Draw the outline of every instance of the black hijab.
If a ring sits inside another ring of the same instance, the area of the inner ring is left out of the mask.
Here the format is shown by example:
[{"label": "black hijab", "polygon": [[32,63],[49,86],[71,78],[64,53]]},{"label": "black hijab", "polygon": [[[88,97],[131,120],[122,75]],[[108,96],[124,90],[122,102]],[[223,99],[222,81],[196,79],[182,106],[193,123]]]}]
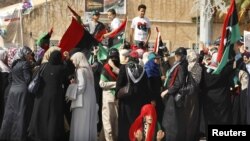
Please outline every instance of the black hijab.
[{"label": "black hijab", "polygon": [[50,56],[49,61],[48,59],[49,64],[55,65],[59,65],[62,64],[62,56],[60,51],[53,51]]}]

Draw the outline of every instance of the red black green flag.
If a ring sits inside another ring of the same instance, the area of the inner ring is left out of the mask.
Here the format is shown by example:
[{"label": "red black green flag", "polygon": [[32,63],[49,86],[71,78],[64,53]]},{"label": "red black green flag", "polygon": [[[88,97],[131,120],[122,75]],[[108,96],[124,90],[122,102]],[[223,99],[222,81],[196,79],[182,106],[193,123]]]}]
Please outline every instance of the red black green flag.
[{"label": "red black green flag", "polygon": [[220,73],[230,59],[232,59],[234,55],[234,49],[233,51],[234,45],[240,38],[241,37],[238,22],[238,18],[237,11],[235,3],[235,0],[231,0],[231,2],[226,18],[225,18],[222,30],[222,34],[221,39],[220,46],[218,50],[217,62],[219,63],[219,64],[216,70],[214,70],[213,74],[220,74]]},{"label": "red black green flag", "polygon": [[74,18],[73,17],[70,25],[64,34],[60,42],[59,47],[60,47],[62,52],[67,51],[69,51],[74,48],[86,49],[90,49],[93,45],[97,45],[97,42],[90,33],[86,30],[85,31],[84,27]]}]

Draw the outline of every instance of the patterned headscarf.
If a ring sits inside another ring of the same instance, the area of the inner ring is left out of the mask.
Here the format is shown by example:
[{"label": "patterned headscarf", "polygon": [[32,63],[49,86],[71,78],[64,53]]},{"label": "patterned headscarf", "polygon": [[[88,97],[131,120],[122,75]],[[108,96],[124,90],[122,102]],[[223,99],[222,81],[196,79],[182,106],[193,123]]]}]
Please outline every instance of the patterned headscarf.
[{"label": "patterned headscarf", "polygon": [[191,71],[197,61],[198,57],[196,53],[193,49],[189,49],[188,51],[187,49],[187,55],[188,67],[188,71]]},{"label": "patterned headscarf", "polygon": [[0,72],[10,72],[10,70],[8,66],[4,63],[6,58],[7,58],[7,51],[3,50],[0,49]]},{"label": "patterned headscarf", "polygon": [[18,60],[22,60],[26,58],[24,57],[30,53],[32,53],[32,50],[28,47],[24,46],[26,47],[19,48],[14,57],[14,61]]},{"label": "patterned headscarf", "polygon": [[8,61],[7,59],[8,62],[7,63],[9,67],[11,67],[13,62],[14,62],[14,59],[16,52],[17,54],[18,48],[12,47],[13,48],[9,48],[7,53]]}]

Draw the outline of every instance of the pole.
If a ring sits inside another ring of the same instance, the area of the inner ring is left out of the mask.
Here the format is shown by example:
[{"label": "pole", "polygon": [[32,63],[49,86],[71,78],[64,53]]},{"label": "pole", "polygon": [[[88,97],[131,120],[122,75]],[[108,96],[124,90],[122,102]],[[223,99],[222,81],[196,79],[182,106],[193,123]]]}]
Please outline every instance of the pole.
[{"label": "pole", "polygon": [[20,25],[21,39],[21,46],[24,47],[24,42],[23,39],[24,41],[23,36],[23,25],[22,21],[23,23],[22,16],[22,10],[21,7],[18,11],[19,13],[20,21]]},{"label": "pole", "polygon": [[199,48],[199,44],[198,44],[199,42],[198,39],[199,41],[198,37],[199,39],[198,35],[199,37],[198,31],[199,33],[198,29],[199,31],[198,27],[199,21],[198,13],[198,9],[197,7],[196,21],[196,48],[198,52],[197,51],[198,55],[200,53],[199,50],[200,52]]},{"label": "pole", "polygon": [[208,16],[205,13],[210,11],[204,11],[206,10],[206,6],[209,0],[201,0],[201,4],[200,7],[201,5],[200,16],[200,41],[204,43],[206,45],[210,44],[211,42],[211,31],[212,33],[211,28],[212,24],[211,20],[208,20]]},{"label": "pole", "polygon": [[46,3],[46,30],[48,30],[48,20],[49,22],[48,17],[48,7],[47,0],[46,1],[45,5]]},{"label": "pole", "polygon": [[126,32],[128,20],[128,19],[127,15],[125,21],[126,19],[126,23],[124,31],[124,35],[122,36],[124,36],[123,43],[123,48],[124,48],[126,36]]}]

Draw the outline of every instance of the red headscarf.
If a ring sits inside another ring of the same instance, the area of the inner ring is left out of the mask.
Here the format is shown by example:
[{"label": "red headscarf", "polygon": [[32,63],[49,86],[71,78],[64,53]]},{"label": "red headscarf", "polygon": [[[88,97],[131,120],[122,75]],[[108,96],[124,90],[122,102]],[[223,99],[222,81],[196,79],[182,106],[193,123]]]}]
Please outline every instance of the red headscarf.
[{"label": "red headscarf", "polygon": [[139,115],[131,126],[129,131],[129,135],[130,141],[135,141],[136,139],[134,135],[134,133],[138,130],[142,129],[143,125],[143,118],[146,116],[150,115],[152,117],[152,121],[151,125],[150,125],[146,136],[146,140],[144,141],[152,141],[154,136],[155,130],[157,119],[156,111],[154,106],[151,104],[147,104],[142,107],[140,115]]}]

